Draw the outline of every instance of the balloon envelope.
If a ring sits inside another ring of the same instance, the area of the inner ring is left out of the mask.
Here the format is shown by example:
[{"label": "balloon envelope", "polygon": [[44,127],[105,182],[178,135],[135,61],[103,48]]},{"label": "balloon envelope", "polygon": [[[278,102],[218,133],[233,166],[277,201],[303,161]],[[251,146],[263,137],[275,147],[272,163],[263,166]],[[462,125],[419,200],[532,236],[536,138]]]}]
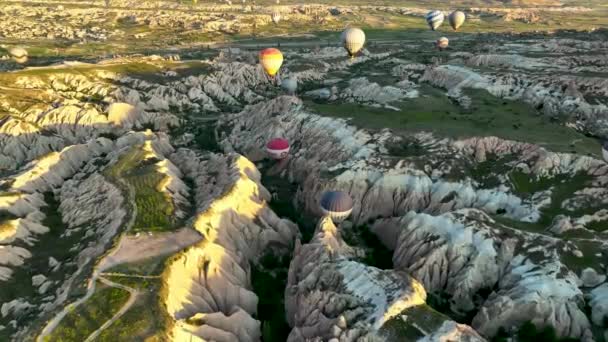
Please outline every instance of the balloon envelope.
[{"label": "balloon envelope", "polygon": [[289,142],[285,139],[279,138],[275,138],[268,142],[266,146],[266,150],[273,159],[279,160],[284,158],[288,155],[290,148]]},{"label": "balloon envelope", "polygon": [[297,80],[293,78],[288,78],[284,80],[283,80],[281,85],[283,89],[287,92],[291,94],[295,93],[297,89]]},{"label": "balloon envelope", "polygon": [[426,20],[429,26],[432,30],[436,30],[443,22],[445,18],[443,13],[441,11],[436,10],[429,12],[426,16]]},{"label": "balloon envelope", "polygon": [[278,24],[280,22],[281,18],[281,16],[279,12],[274,12],[271,14],[271,18],[273,22],[273,23]]},{"label": "balloon envelope", "polygon": [[325,214],[330,216],[334,222],[340,222],[347,218],[351,214],[353,207],[353,203],[352,199],[348,193],[341,191],[329,191],[324,193],[322,197],[320,202],[320,206],[322,210]]},{"label": "balloon envelope", "polygon": [[341,39],[344,47],[347,51],[350,56],[352,57],[363,48],[365,41],[365,33],[361,29],[357,28],[348,28],[341,34]]},{"label": "balloon envelope", "polygon": [[444,49],[448,47],[449,43],[449,42],[448,38],[444,37],[440,37],[436,42],[436,46],[440,49]]},{"label": "balloon envelope", "polygon": [[20,47],[15,47],[11,49],[10,48],[9,53],[10,55],[15,58],[20,58],[27,57],[28,55],[28,53],[24,48]]},{"label": "balloon envelope", "polygon": [[278,49],[274,48],[268,48],[261,51],[259,55],[260,63],[264,69],[267,74],[272,77],[276,75],[280,68],[282,64],[283,60],[283,55]]},{"label": "balloon envelope", "polygon": [[463,12],[459,11],[455,11],[450,14],[448,18],[450,25],[453,29],[454,30],[456,30],[463,25],[464,21],[465,23],[466,16]]}]

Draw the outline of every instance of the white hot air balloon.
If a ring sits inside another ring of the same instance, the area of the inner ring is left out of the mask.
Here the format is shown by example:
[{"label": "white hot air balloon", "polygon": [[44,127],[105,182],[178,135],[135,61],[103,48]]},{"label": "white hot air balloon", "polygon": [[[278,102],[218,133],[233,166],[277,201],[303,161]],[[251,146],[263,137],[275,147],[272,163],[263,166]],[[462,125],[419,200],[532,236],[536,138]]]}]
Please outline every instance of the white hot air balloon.
[{"label": "white hot air balloon", "polygon": [[365,33],[361,29],[357,28],[348,28],[342,32],[341,39],[344,47],[347,51],[350,57],[353,58],[363,47],[365,43]]},{"label": "white hot air balloon", "polygon": [[448,16],[448,20],[450,25],[453,29],[453,30],[457,30],[462,26],[466,19],[466,14],[461,11],[454,11]]},{"label": "white hot air balloon", "polygon": [[296,93],[297,87],[297,81],[295,78],[291,77],[282,81],[281,86],[287,93],[292,95]]},{"label": "white hot air balloon", "polygon": [[434,31],[442,24],[445,18],[444,14],[441,11],[435,10],[428,13],[425,18],[430,28]]},{"label": "white hot air balloon", "polygon": [[280,12],[276,11],[273,11],[271,15],[271,19],[275,25],[279,23],[281,19],[281,15]]},{"label": "white hot air balloon", "polygon": [[444,37],[441,37],[436,41],[436,45],[439,50],[443,50],[447,48],[449,44],[449,42],[448,38]]},{"label": "white hot air balloon", "polygon": [[14,47],[9,50],[9,53],[17,63],[23,64],[27,62],[28,58],[28,51],[21,47]]}]

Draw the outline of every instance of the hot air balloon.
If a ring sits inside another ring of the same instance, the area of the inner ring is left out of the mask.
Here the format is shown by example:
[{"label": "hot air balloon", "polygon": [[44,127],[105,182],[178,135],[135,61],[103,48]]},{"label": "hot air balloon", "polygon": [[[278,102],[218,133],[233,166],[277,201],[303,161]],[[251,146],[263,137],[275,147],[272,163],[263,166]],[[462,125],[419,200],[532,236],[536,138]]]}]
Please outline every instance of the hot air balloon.
[{"label": "hot air balloon", "polygon": [[444,37],[441,37],[436,41],[436,45],[439,50],[443,50],[447,48],[449,44],[449,42],[448,38]]},{"label": "hot air balloon", "polygon": [[341,39],[344,47],[348,53],[351,58],[355,56],[357,52],[358,52],[363,48],[365,41],[365,34],[361,29],[357,28],[347,28],[342,34]]},{"label": "hot air balloon", "polygon": [[320,204],[321,209],[325,215],[329,215],[334,222],[338,223],[344,220],[351,214],[353,207],[353,203],[352,199],[348,193],[340,191],[329,191],[324,193],[321,199]]},{"label": "hot air balloon", "polygon": [[443,23],[444,19],[444,15],[441,11],[436,10],[429,12],[426,16],[426,20],[428,24],[433,31],[435,30]]},{"label": "hot air balloon", "polygon": [[453,11],[448,17],[449,23],[453,30],[458,30],[458,28],[462,26],[465,21],[466,17],[465,13],[461,11]]},{"label": "hot air balloon", "polygon": [[16,62],[22,64],[27,62],[28,58],[28,51],[21,47],[15,47],[9,50],[9,54],[14,58]]},{"label": "hot air balloon", "polygon": [[280,12],[276,11],[274,11],[271,15],[271,19],[275,25],[279,23],[281,19],[281,15]]},{"label": "hot air balloon", "polygon": [[283,80],[281,85],[284,90],[289,94],[295,94],[295,93],[297,89],[297,80],[294,78],[288,78],[284,80]]},{"label": "hot air balloon", "polygon": [[290,149],[289,143],[287,140],[280,138],[275,138],[268,142],[266,146],[266,150],[271,157],[276,160],[280,160],[285,158],[288,154]]},{"label": "hot air balloon", "polygon": [[279,70],[282,64],[283,60],[283,55],[278,49],[274,48],[268,48],[261,51],[259,55],[260,63],[264,69],[267,74],[271,77],[275,76]]},{"label": "hot air balloon", "polygon": [[604,159],[608,164],[608,139],[602,142],[602,154]]}]

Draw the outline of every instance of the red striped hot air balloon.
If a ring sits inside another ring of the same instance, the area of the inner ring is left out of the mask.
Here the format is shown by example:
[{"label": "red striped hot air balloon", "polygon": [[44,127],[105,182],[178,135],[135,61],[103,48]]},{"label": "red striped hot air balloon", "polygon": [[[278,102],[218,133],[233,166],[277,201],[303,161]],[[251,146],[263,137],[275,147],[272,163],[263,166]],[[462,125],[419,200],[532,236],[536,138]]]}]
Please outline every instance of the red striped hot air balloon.
[{"label": "red striped hot air balloon", "polygon": [[275,76],[279,70],[282,64],[283,60],[283,55],[278,49],[274,48],[268,48],[261,51],[259,55],[260,63],[264,69],[267,74],[271,77]]},{"label": "red striped hot air balloon", "polygon": [[284,159],[288,155],[290,148],[289,142],[285,139],[279,138],[275,138],[268,142],[266,146],[266,150],[270,156],[274,159],[279,160]]}]

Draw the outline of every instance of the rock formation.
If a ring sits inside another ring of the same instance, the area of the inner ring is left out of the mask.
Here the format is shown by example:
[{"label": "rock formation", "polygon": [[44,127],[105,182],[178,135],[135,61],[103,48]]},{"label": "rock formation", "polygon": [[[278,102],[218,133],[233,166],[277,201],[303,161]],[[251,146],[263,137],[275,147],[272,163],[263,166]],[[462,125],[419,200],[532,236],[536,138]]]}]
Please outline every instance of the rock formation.
[{"label": "rock formation", "polygon": [[194,339],[225,341],[260,341],[260,322],[251,317],[256,313],[258,300],[250,285],[250,263],[255,261],[269,248],[280,248],[277,252],[289,246],[298,232],[294,223],[279,218],[267,207],[266,202],[270,200],[270,194],[260,183],[260,174],[251,162],[239,155],[224,156],[220,155],[201,156],[191,151],[182,149],[172,157],[195,183],[195,199],[197,211],[194,226],[205,238],[203,242],[192,247],[173,260],[166,271],[167,296],[164,300],[168,311],[175,323],[170,333],[175,339]]},{"label": "rock formation", "polygon": [[[302,245],[298,241],[290,267],[286,295],[286,309],[289,322],[293,327],[287,341],[309,341],[313,340],[346,341],[371,340],[385,338],[393,332],[383,327],[390,320],[399,319],[399,324],[409,325],[423,335],[431,335],[430,340],[435,340],[446,334],[453,334],[442,327],[450,321],[440,314],[432,311],[427,321],[441,321],[432,328],[439,330],[428,331],[419,327],[415,321],[420,317],[413,317],[401,323],[400,317],[419,307],[425,307],[426,293],[422,285],[412,277],[401,271],[382,270],[362,264],[354,260],[356,255],[355,251],[343,241],[339,230],[328,217],[322,218],[310,243]],[[472,328],[462,329],[462,337],[474,341],[484,341]],[[388,340],[401,340],[405,337],[391,335]]]}]

